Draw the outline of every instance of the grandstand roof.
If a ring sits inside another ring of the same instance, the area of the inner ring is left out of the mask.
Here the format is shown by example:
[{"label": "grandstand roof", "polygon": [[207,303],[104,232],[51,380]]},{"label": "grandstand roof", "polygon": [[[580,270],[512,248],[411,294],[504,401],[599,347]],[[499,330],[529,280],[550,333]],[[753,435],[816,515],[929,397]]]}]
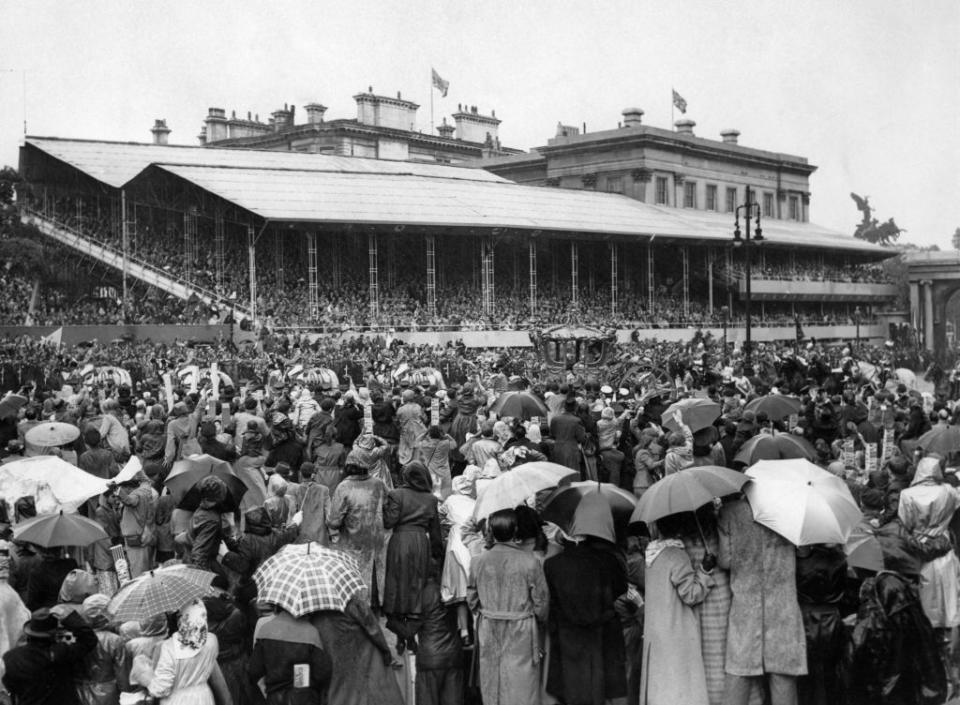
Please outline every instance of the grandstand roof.
[{"label": "grandstand roof", "polygon": [[177,164],[277,170],[294,169],[299,171],[427,176],[485,182],[512,183],[502,177],[471,167],[293,152],[164,145],[39,137],[26,137],[26,144],[62,161],[111,187],[120,188],[151,164]]},{"label": "grandstand roof", "polygon": [[[267,220],[309,223],[350,223],[436,227],[477,227],[553,231],[598,236],[685,239],[728,244],[732,231],[731,215],[651,206],[622,195],[489,182],[483,183],[430,177],[413,179],[402,175],[300,172],[172,165],[156,165],[160,168]],[[889,250],[813,224],[769,219],[761,222],[771,246],[794,246],[842,249],[891,255]]]},{"label": "grandstand roof", "polygon": [[[398,225],[459,228],[498,228],[563,233],[577,237],[685,240],[722,244],[730,243],[732,227],[730,214],[653,206],[618,194],[519,185],[479,169],[452,166],[298,153],[187,147],[29,137],[25,143],[115,188],[149,179],[156,169],[172,174],[265,220],[290,223]],[[892,256],[891,250],[813,224],[765,218],[762,223],[769,246],[813,247],[860,252],[866,255]]]}]

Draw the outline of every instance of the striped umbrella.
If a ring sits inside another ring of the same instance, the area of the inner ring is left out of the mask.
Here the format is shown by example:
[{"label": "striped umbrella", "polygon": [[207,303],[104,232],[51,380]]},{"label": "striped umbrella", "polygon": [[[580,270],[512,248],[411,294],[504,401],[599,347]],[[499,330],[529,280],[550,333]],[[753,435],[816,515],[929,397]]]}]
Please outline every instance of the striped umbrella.
[{"label": "striped umbrella", "polygon": [[149,571],[123,586],[111,600],[108,609],[118,622],[145,620],[161,613],[177,611],[186,604],[194,600],[208,595],[212,581],[216,577],[214,573],[183,566],[173,566]]},{"label": "striped umbrella", "polygon": [[254,574],[253,578],[258,590],[258,601],[276,604],[297,618],[319,611],[330,610],[342,611],[349,600],[366,589],[357,561],[345,552],[322,547],[314,543],[289,545],[265,561]]}]

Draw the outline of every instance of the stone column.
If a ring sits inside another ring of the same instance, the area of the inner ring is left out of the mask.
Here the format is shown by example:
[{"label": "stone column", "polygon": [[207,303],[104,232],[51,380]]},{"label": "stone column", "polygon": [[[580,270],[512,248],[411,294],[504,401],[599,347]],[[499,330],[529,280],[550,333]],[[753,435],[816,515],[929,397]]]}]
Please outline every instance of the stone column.
[{"label": "stone column", "polygon": [[924,288],[923,314],[924,328],[924,346],[928,351],[933,351],[935,343],[934,338],[934,315],[932,289],[932,281],[928,280],[922,282]]}]

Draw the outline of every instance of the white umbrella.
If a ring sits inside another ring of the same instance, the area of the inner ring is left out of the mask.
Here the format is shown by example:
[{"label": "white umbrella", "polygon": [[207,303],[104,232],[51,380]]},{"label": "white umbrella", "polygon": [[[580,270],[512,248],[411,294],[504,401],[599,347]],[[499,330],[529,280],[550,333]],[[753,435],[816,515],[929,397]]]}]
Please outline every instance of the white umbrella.
[{"label": "white umbrella", "polygon": [[[68,463],[56,456],[34,456],[0,466],[0,495],[12,503],[21,496],[31,496],[36,499],[39,513],[61,510],[69,512],[74,511],[89,498],[104,493],[107,489],[107,480],[96,477]],[[57,506],[40,508],[41,498],[49,493]]]},{"label": "white umbrella", "polygon": [[755,481],[745,486],[744,491],[753,511],[754,520],[779,534],[797,546],[824,543],[845,544],[854,528],[862,520],[862,514],[844,481],[804,459],[760,460],[745,473]]},{"label": "white umbrella", "polygon": [[564,481],[577,476],[577,472],[565,466],[545,461],[537,461],[519,465],[497,476],[480,494],[474,507],[474,517],[478,520],[486,517],[492,513],[504,509],[511,509],[523,503],[530,497],[541,491],[556,487]]}]

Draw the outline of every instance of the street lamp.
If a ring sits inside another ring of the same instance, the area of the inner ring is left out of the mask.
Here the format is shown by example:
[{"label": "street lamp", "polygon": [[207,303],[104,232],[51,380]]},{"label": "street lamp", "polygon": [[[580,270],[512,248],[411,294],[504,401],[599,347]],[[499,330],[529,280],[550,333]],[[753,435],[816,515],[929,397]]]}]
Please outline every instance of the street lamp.
[{"label": "street lamp", "polygon": [[[750,245],[751,241],[760,242],[764,239],[760,225],[761,213],[760,205],[751,201],[751,189],[747,186],[744,204],[735,208],[735,228],[733,240],[733,247],[744,246],[745,278],[745,297],[746,337],[744,347],[744,374],[749,377],[754,374],[752,362],[751,315],[751,268]],[[744,212],[745,233],[740,231],[740,211]],[[751,235],[751,218],[755,218],[753,233]]]},{"label": "street lamp", "polygon": [[723,351],[721,361],[723,366],[726,367],[727,363],[728,340],[727,335],[727,331],[729,320],[729,315],[730,311],[728,306],[722,306],[720,310],[722,319],[723,337]]},{"label": "street lamp", "polygon": [[853,312],[853,316],[856,327],[856,349],[859,353],[860,343],[860,329],[862,313],[860,308],[858,305]]}]

